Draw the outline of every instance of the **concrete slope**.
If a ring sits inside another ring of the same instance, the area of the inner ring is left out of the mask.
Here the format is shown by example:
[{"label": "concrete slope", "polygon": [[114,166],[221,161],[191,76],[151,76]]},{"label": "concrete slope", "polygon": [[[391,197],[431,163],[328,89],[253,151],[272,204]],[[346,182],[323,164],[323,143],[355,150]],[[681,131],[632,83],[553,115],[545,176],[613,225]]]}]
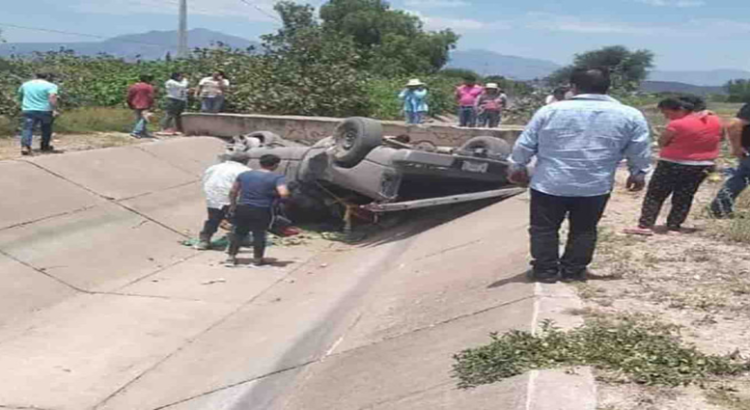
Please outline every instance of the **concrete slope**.
[{"label": "concrete slope", "polygon": [[6,284],[0,291],[0,324],[62,300],[76,293],[110,291],[193,255],[189,249],[173,246],[186,233],[194,232],[199,225],[203,210],[201,194],[197,185],[202,168],[213,161],[222,150],[223,142],[212,138],[195,138],[155,143],[125,148],[117,148],[38,157],[25,161],[0,161],[0,189],[3,193],[0,210],[0,275]]}]

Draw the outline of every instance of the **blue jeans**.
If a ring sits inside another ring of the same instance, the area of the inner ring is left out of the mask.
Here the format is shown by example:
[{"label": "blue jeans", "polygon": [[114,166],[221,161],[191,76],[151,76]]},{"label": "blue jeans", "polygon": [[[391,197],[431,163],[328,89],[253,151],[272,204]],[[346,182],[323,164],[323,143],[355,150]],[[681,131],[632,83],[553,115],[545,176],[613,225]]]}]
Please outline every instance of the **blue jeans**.
[{"label": "blue jeans", "polygon": [[49,111],[24,111],[22,114],[22,122],[21,145],[24,147],[31,147],[33,139],[33,131],[36,125],[39,124],[41,129],[41,149],[46,150],[50,149],[50,143],[52,135],[52,128],[54,120],[53,113]]},{"label": "blue jeans", "polygon": [[472,106],[461,106],[458,111],[459,123],[459,127],[476,127],[476,109]]},{"label": "blue jeans", "polygon": [[144,138],[149,138],[151,137],[148,131],[147,126],[147,121],[144,115],[144,113],[149,110],[143,110],[138,109],[134,110],[136,121],[131,135]]},{"label": "blue jeans", "polygon": [[222,109],[224,102],[224,97],[220,95],[215,97],[204,97],[201,102],[201,112],[208,113],[219,113]]},{"label": "blue jeans", "polygon": [[405,122],[408,124],[421,124],[423,121],[423,113],[421,112],[407,111],[405,113]]},{"label": "blue jeans", "polygon": [[723,217],[732,216],[734,201],[750,183],[750,157],[745,157],[740,162],[735,173],[728,178],[723,186],[719,191],[710,206],[713,214],[718,217]]}]

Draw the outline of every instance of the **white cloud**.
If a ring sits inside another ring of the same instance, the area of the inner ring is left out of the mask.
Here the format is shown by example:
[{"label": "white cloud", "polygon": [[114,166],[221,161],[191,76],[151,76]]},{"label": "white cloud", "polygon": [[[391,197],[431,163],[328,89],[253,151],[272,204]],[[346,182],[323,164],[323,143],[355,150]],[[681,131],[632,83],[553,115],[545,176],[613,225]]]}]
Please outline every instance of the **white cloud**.
[{"label": "white cloud", "polygon": [[455,8],[468,7],[472,4],[464,0],[405,0],[405,5],[406,7],[422,9],[441,8]]},{"label": "white cloud", "polygon": [[[189,0],[188,5],[189,15],[200,15],[218,17],[244,17],[251,21],[276,21],[271,16],[277,15],[273,10],[274,0],[249,0],[247,4],[237,0]],[[176,15],[179,4],[178,0],[75,0],[70,3],[70,7],[80,12],[90,13],[124,15],[141,13],[148,14],[161,14]]]},{"label": "white cloud", "polygon": [[650,26],[631,24],[632,23],[592,20],[585,20],[575,16],[558,15],[546,13],[529,13],[525,21],[525,26],[529,28],[543,30],[569,32],[587,34],[650,34],[654,33],[654,28]]},{"label": "white cloud", "polygon": [[510,23],[494,21],[490,23],[468,18],[459,18],[425,15],[417,11],[409,10],[404,10],[408,13],[419,17],[424,24],[425,29],[430,30],[436,30],[451,29],[457,32],[475,31],[479,30],[486,31],[490,31],[503,30],[511,28]]},{"label": "white cloud", "polygon": [[683,8],[700,7],[705,5],[707,3],[703,0],[637,0],[635,1],[653,6],[660,7],[672,7]]}]

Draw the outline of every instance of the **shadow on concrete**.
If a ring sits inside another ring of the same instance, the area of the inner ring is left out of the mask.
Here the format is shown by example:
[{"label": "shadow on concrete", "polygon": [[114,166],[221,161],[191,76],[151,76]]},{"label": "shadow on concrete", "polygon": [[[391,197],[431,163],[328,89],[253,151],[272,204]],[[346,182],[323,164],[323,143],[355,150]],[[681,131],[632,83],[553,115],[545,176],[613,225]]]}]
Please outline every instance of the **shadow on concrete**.
[{"label": "shadow on concrete", "polygon": [[509,284],[518,283],[532,283],[535,281],[530,277],[530,272],[531,271],[527,270],[523,272],[510,277],[499,280],[491,284],[486,288],[490,289],[494,289],[502,287]]},{"label": "shadow on concrete", "polygon": [[[278,260],[274,258],[264,258],[264,264],[259,268],[265,267],[269,267],[282,268],[286,267],[295,263],[294,261],[284,261]],[[251,265],[252,258],[237,258],[237,266],[247,266]]]}]

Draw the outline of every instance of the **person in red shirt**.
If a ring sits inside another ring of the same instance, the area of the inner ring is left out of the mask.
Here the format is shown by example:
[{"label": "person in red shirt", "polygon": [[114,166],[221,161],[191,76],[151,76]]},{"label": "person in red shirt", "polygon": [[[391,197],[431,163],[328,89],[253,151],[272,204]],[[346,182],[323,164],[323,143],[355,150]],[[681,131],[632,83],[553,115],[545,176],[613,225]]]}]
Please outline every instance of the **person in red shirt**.
[{"label": "person in red shirt", "polygon": [[133,130],[130,135],[136,138],[152,138],[147,127],[150,115],[150,111],[154,104],[155,98],[155,92],[154,87],[150,84],[153,80],[153,76],[146,74],[140,76],[140,81],[130,86],[128,90],[127,101],[129,107],[135,112],[136,122]]},{"label": "person in red shirt", "polygon": [[672,196],[672,206],[667,219],[667,230],[675,232],[679,232],[690,211],[695,194],[702,183],[714,167],[714,161],[719,156],[720,144],[724,134],[724,129],[721,118],[706,110],[705,102],[697,97],[667,98],[660,102],[658,107],[669,122],[659,139],[660,157],[655,171],[651,179],[643,202],[641,216],[637,228],[626,229],[626,233],[645,235],[651,235],[662,206],[667,197]]}]

